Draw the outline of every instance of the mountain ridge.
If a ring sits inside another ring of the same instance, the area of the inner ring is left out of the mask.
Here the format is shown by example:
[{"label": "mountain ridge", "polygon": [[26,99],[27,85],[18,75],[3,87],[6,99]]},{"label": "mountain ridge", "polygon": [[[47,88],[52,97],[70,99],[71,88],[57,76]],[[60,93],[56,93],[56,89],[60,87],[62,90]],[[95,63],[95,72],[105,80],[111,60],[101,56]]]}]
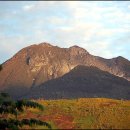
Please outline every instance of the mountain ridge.
[{"label": "mountain ridge", "polygon": [[[26,47],[22,49],[13,56],[13,57],[2,64],[3,68],[3,69],[0,73],[0,91],[4,91],[5,90],[15,97],[18,97],[27,93],[31,87],[36,87],[45,82],[49,80],[57,78],[62,76],[70,71],[75,67],[78,65],[90,66],[94,66],[104,71],[106,71],[116,76],[118,76],[126,79],[130,82],[130,61],[124,58],[119,56],[120,57],[109,59],[105,59],[98,56],[94,56],[89,53],[88,51],[83,48],[79,47],[75,45],[71,47],[67,48],[61,48],[57,46],[54,46],[49,43],[45,42],[44,44],[44,42],[37,45],[36,44]],[[19,90],[20,92],[17,91]]]}]

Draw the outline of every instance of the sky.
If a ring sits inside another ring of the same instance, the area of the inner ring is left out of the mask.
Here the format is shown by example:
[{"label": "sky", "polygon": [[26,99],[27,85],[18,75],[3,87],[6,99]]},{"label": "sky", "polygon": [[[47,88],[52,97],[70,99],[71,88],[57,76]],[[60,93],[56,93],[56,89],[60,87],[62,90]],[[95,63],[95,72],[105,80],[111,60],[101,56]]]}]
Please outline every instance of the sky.
[{"label": "sky", "polygon": [[85,48],[89,53],[94,55],[103,57],[108,59],[113,57],[122,56],[130,60],[130,2],[128,1],[68,1],[0,1],[0,64],[12,57],[16,53],[23,48],[33,44],[37,44],[43,42],[47,42],[60,47],[69,47],[75,45]]}]

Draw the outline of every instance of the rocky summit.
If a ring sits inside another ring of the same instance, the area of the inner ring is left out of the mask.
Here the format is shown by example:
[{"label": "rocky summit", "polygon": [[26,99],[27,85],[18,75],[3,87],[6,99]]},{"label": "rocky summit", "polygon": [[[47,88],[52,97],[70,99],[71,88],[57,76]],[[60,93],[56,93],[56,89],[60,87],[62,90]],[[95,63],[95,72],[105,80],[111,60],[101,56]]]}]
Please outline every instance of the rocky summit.
[{"label": "rocky summit", "polygon": [[[48,43],[41,43],[37,45],[32,45],[22,49],[10,59],[6,61],[6,62],[2,64],[2,68],[3,68],[0,72],[0,91],[8,92],[12,97],[17,98],[25,97],[33,91],[40,91],[39,86],[44,86],[43,84],[52,80],[63,77],[65,75],[73,70],[75,70],[75,67],[80,66],[91,67],[95,67],[101,71],[105,72],[111,75],[115,78],[119,79],[124,82],[127,82],[125,86],[130,86],[129,84],[130,78],[130,61],[120,56],[115,58],[110,59],[106,59],[96,56],[91,55],[88,51],[80,47],[76,46],[76,45],[69,48],[61,48],[57,46],[54,46]],[[123,85],[116,84],[116,79],[115,82],[111,82],[111,80],[107,80],[110,82],[108,87],[112,89],[114,89],[112,86],[115,84],[120,86],[121,90],[125,91],[129,94],[129,89]],[[102,91],[103,91],[104,81],[100,82],[100,86],[99,86],[97,82],[92,79],[91,80],[95,83],[97,83],[97,88],[102,87]],[[88,74],[86,72],[85,76],[87,81],[89,78],[89,73],[87,77],[86,75]],[[108,83],[106,78],[104,83]],[[80,84],[82,84],[83,83],[81,78]],[[69,81],[67,80],[65,84],[66,84],[66,86]],[[98,73],[96,72],[92,72],[96,75]],[[87,88],[88,84],[85,84],[86,88]],[[33,98],[33,94],[29,97]],[[89,69],[93,71],[94,68]],[[47,89],[50,87],[45,87]],[[69,79],[72,80],[72,77]],[[53,86],[52,89],[51,91],[53,91]],[[74,85],[76,85],[75,82]],[[93,86],[92,83],[91,86]],[[104,89],[106,89],[105,86]],[[58,82],[57,85],[58,87]],[[79,89],[80,91],[80,86]]]}]

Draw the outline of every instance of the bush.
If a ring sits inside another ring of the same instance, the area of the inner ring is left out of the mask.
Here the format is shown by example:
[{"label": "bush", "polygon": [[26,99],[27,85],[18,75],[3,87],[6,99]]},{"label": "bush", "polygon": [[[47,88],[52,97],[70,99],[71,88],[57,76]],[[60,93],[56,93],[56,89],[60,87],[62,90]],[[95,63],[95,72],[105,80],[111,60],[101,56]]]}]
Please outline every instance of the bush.
[{"label": "bush", "polygon": [[9,128],[14,129],[18,129],[24,125],[32,126],[33,124],[46,126],[46,128],[47,126],[50,130],[51,128],[50,124],[47,123],[36,119],[25,119],[21,120],[21,121],[17,119],[17,116],[19,112],[23,112],[24,111],[23,107],[28,107],[37,108],[41,110],[41,111],[43,110],[43,106],[35,102],[27,100],[21,100],[15,101],[10,98],[9,99],[9,95],[5,93],[1,93],[0,96],[0,114],[11,114],[15,115],[15,119],[5,119],[0,118],[0,129],[7,129]]}]

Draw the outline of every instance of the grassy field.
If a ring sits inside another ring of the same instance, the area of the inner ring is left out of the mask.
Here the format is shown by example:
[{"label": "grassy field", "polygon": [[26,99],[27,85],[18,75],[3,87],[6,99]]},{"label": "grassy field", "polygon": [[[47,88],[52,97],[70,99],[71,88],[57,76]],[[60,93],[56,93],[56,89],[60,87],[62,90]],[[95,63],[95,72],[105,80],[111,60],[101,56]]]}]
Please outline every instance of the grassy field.
[{"label": "grassy field", "polygon": [[[28,118],[34,118],[42,120],[47,122],[50,123],[53,129],[120,129],[118,128],[123,129],[129,128],[130,130],[130,101],[125,101],[109,99],[101,98],[81,98],[83,99],[65,100],[37,100],[37,102],[43,105],[44,105],[44,111],[40,111],[36,109],[32,108],[29,108],[24,111],[26,112],[21,113],[18,117],[19,119]],[[37,128],[42,129],[47,127],[37,126],[32,126],[32,128]],[[12,115],[8,115],[8,119],[10,116]],[[25,126],[24,128],[29,128]]]}]

